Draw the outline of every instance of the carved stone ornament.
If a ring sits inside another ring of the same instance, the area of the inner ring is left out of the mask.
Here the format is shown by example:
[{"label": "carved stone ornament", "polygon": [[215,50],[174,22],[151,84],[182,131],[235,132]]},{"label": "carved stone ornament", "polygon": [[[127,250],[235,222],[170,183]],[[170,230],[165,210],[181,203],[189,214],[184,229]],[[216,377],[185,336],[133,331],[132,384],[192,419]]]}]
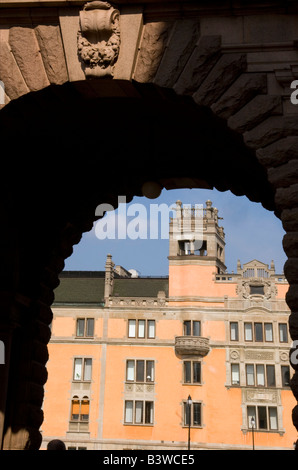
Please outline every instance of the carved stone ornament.
[{"label": "carved stone ornament", "polygon": [[78,32],[78,55],[82,63],[86,78],[91,78],[112,77],[114,66],[118,58],[120,46],[120,14],[118,10],[112,7],[109,3],[100,1],[93,1],[85,4],[80,14],[80,29]]}]

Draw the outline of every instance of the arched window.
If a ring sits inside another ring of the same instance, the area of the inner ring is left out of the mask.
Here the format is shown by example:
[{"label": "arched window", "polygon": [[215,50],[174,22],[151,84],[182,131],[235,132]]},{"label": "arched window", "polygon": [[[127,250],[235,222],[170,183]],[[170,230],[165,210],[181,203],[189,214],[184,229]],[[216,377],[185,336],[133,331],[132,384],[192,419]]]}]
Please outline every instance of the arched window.
[{"label": "arched window", "polygon": [[75,396],[74,396],[72,400],[71,411],[71,421],[79,421],[88,422],[89,420],[89,405],[90,407],[89,399],[86,395],[80,401],[79,397]]}]

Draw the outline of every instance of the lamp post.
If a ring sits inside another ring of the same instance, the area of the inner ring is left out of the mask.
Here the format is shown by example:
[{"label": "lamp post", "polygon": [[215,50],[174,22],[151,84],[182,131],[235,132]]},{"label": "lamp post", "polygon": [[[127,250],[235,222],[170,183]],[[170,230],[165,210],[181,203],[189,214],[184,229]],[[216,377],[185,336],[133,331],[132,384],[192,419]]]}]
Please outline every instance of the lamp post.
[{"label": "lamp post", "polygon": [[190,395],[189,395],[187,400],[188,410],[188,450],[190,450],[190,436],[191,418],[191,410],[192,400]]},{"label": "lamp post", "polygon": [[254,439],[254,434],[255,420],[253,416],[251,419],[252,438],[253,448],[253,450],[255,450]]}]

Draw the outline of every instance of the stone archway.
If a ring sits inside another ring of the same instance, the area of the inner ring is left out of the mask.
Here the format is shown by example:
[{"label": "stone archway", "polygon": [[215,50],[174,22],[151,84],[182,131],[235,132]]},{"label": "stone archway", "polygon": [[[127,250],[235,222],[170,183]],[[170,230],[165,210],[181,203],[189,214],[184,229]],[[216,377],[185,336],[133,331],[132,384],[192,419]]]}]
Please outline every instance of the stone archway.
[{"label": "stone archway", "polygon": [[[40,444],[39,428],[42,421],[43,386],[46,380],[47,344],[50,337],[51,305],[59,274],[75,243],[79,242],[83,232],[91,229],[96,206],[104,201],[116,207],[118,193],[130,199],[135,195],[142,195],[143,184],[151,181],[168,189],[179,187],[201,187],[228,190],[258,202],[281,218],[286,233],[283,243],[288,259],[284,271],[290,284],[286,300],[291,309],[290,328],[292,340],[298,339],[297,307],[298,301],[297,251],[298,229],[296,220],[298,208],[297,183],[298,133],[297,116],[289,106],[289,84],[294,75],[289,60],[286,74],[274,69],[274,63],[260,68],[262,58],[254,68],[249,54],[258,49],[257,45],[228,46],[221,34],[202,34],[197,27],[198,20],[172,13],[173,21],[160,21],[161,11],[146,13],[135,13],[134,45],[129,48],[124,41],[125,56],[119,56],[119,67],[115,69],[115,80],[76,80],[79,66],[70,66],[69,54],[73,52],[64,36],[59,36],[63,24],[41,24],[38,15],[31,15],[29,24],[12,26],[1,50],[0,78],[5,82],[8,104],[0,113],[1,143],[6,152],[2,170],[5,177],[1,190],[3,233],[1,279],[1,336],[5,341],[6,367],[0,370],[2,387],[0,398],[2,449],[38,448]],[[65,68],[54,64],[51,52],[58,44],[60,53],[59,65],[65,60]],[[297,372],[292,381],[292,392],[298,400]],[[77,27],[77,7],[71,17],[73,32]],[[297,406],[293,411],[293,422],[298,430]],[[28,54],[37,44],[41,49],[37,55]],[[271,46],[277,55],[282,46]],[[22,50],[19,37],[25,32]],[[283,46],[294,51],[294,44]],[[11,66],[10,73],[3,64]]]}]

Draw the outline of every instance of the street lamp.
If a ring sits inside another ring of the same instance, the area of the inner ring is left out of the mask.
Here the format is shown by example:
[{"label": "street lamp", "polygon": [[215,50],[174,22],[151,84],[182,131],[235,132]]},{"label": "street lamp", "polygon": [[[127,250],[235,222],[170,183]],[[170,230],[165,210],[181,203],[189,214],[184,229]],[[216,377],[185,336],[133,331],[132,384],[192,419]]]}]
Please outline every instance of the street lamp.
[{"label": "street lamp", "polygon": [[190,395],[189,395],[187,400],[188,410],[188,450],[190,450],[190,435],[191,417],[191,410],[192,400]]},{"label": "street lamp", "polygon": [[255,421],[254,417],[251,417],[251,424],[252,434],[253,450],[255,450],[254,439],[254,435]]}]

